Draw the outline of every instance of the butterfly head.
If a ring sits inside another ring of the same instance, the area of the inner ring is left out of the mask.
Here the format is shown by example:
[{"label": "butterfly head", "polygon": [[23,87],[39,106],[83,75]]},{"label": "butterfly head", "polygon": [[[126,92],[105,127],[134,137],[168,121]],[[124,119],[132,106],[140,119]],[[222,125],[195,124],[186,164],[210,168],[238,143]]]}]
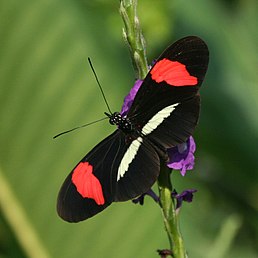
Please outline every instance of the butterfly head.
[{"label": "butterfly head", "polygon": [[105,113],[109,118],[109,123],[112,125],[117,125],[119,129],[126,133],[132,132],[133,130],[133,126],[129,118],[123,117],[122,116],[119,112],[116,112],[112,114]]}]

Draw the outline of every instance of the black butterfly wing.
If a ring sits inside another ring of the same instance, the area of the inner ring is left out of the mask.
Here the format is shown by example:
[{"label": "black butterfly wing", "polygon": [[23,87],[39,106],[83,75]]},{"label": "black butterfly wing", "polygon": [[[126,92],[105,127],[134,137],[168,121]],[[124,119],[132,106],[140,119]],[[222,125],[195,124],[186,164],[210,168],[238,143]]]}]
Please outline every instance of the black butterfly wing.
[{"label": "black butterfly wing", "polygon": [[91,217],[103,210],[112,203],[114,194],[112,174],[111,172],[118,154],[124,146],[125,142],[121,133],[118,130],[103,140],[80,161],[68,176],[64,182],[59,192],[57,203],[57,211],[60,217],[69,222],[77,222]]},{"label": "black butterfly wing", "polygon": [[[100,212],[107,207],[114,201],[125,201],[138,196],[149,190],[156,180],[159,173],[159,157],[154,148],[149,143],[144,143],[142,139],[138,138],[133,139],[119,130],[117,130],[101,142],[80,161],[68,176],[61,187],[58,197],[57,206],[57,210],[60,217],[69,222],[77,222],[91,217]],[[138,152],[129,168],[129,173],[125,173],[124,166],[128,166],[128,161],[130,153]]]},{"label": "black butterfly wing", "polygon": [[131,107],[127,115],[133,123],[140,128],[142,133],[149,136],[154,142],[158,143],[167,148],[174,146],[185,141],[193,133],[198,121],[200,109],[200,99],[198,91],[202,83],[208,66],[209,54],[207,46],[204,41],[197,37],[193,36],[189,36],[179,40],[167,48],[158,59],[144,80],[139,90],[136,95]]},{"label": "black butterfly wing", "polygon": [[127,201],[147,192],[152,186],[156,181],[159,174],[160,168],[160,154],[161,150],[156,147],[156,146],[143,137],[139,136],[132,141],[130,143],[120,160],[118,169],[116,173],[116,188],[115,201]]}]

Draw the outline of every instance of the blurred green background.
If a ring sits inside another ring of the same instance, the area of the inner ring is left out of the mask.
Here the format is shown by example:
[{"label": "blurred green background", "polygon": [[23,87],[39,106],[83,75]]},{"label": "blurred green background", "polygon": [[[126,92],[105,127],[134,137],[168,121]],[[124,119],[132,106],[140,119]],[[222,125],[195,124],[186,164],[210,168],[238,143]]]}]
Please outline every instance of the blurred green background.
[{"label": "blurred green background", "polygon": [[[55,140],[51,137],[64,130],[101,118],[106,108],[87,61],[90,55],[112,110],[120,110],[124,97],[135,81],[128,50],[121,37],[122,20],[118,13],[119,1],[55,0],[0,0],[0,214],[0,258],[29,257],[37,258],[104,257],[120,258],[157,257],[156,249],[169,248],[159,208],[148,198],[143,207],[128,202],[115,204],[90,220],[76,224],[69,224],[58,218],[55,208],[57,193],[64,179],[76,163],[98,142],[114,129],[107,123],[103,122]],[[181,214],[181,229],[190,258],[249,258],[258,257],[258,72],[258,0],[233,0],[229,1],[201,0],[190,1],[182,0],[165,1],[139,0],[139,16],[146,39],[149,62],[155,58],[173,41],[187,35],[198,35],[206,41],[210,50],[210,66],[202,90],[202,109],[200,123],[195,134],[197,144],[196,167],[183,178],[177,172],[173,172],[173,183],[178,191],[188,188],[198,188],[193,204],[184,204]]]}]

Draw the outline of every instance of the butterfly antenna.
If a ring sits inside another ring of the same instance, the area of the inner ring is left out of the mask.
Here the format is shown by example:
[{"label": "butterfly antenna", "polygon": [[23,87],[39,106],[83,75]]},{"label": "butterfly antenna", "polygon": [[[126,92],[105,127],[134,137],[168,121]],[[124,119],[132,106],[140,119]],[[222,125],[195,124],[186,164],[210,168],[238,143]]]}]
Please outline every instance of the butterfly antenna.
[{"label": "butterfly antenna", "polygon": [[88,56],[88,61],[92,70],[98,85],[100,89],[102,95],[107,107],[110,114],[112,114],[112,112],[109,106],[106,98],[102,88],[99,81],[96,73],[94,69],[91,61],[89,57]]},{"label": "butterfly antenna", "polygon": [[85,124],[71,129],[60,133],[54,136],[53,139],[54,139],[60,136],[73,131],[87,126],[91,125],[106,119],[110,117],[107,117],[109,116],[102,118],[98,120]]}]

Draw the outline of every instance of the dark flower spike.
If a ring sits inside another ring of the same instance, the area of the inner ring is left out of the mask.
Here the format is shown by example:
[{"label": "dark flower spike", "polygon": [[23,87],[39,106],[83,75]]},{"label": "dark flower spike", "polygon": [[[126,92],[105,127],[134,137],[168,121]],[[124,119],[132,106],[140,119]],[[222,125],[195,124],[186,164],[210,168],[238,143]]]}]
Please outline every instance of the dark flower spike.
[{"label": "dark flower spike", "polygon": [[159,202],[159,198],[156,194],[151,188],[149,191],[148,189],[148,191],[137,198],[133,199],[132,202],[136,204],[139,203],[141,205],[145,204],[144,203],[144,197],[147,195],[151,197],[154,201],[158,203]]},{"label": "dark flower spike", "polygon": [[172,252],[172,251],[168,249],[164,249],[162,250],[157,250],[157,251],[161,258],[167,258],[165,257],[169,256],[173,257]]},{"label": "dark flower spike", "polygon": [[191,203],[193,199],[193,193],[197,192],[197,190],[195,189],[189,189],[185,190],[180,194],[177,193],[175,189],[171,194],[174,199],[175,197],[177,201],[176,208],[177,209],[179,209],[182,205],[183,201]]}]

